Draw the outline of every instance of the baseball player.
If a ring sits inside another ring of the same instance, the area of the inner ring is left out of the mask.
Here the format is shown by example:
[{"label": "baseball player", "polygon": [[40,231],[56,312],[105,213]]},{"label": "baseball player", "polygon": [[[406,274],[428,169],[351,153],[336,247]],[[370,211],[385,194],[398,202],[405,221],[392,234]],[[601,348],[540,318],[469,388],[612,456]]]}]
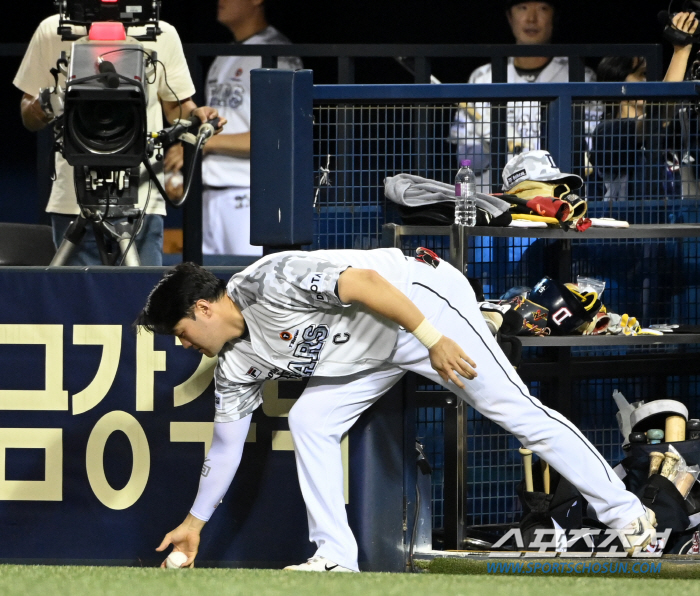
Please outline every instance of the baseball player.
[{"label": "baseball player", "polygon": [[[466,158],[472,160],[472,168],[477,176],[477,190],[489,193],[492,186],[488,172],[491,166],[491,111],[489,102],[470,102],[460,105],[455,115],[448,140],[457,146],[458,161]],[[505,13],[513,36],[517,45],[551,44],[558,13],[563,8],[558,0],[505,0]],[[542,140],[542,106],[538,100],[507,102],[506,112],[508,159],[524,151],[540,149]],[[567,57],[552,57],[521,56],[507,58],[507,83],[556,83],[569,81],[569,61]],[[601,116],[601,107],[595,102],[587,102],[585,106],[585,127],[588,134],[592,132]],[[492,84],[492,64],[488,63],[474,70],[469,77],[468,83],[481,84]],[[585,82],[595,81],[595,73],[591,68],[585,67]]]},{"label": "baseball player", "polygon": [[[250,245],[250,156],[251,94],[250,71],[261,66],[261,58],[257,56],[220,56],[215,59],[207,74],[206,98],[229,122],[225,137],[217,138],[213,146],[205,150],[202,164],[203,196],[203,254],[262,255],[262,247]],[[266,45],[289,44],[290,40],[266,21],[264,0],[219,0],[217,17],[233,34],[238,43]],[[303,67],[298,57],[279,57],[277,68],[297,71]]]},{"label": "baseball player", "polygon": [[218,358],[215,376],[215,420],[212,444],[207,456],[207,474],[202,476],[196,500],[183,523],[166,535],[157,551],[162,551],[170,544],[189,556],[184,566],[193,565],[202,530],[236,474],[253,411],[262,403],[262,383],[268,379],[310,377],[308,385],[289,414],[301,490],[307,509],[310,538],[319,547],[312,558],[287,570],[345,572],[358,571],[357,545],[347,521],[344,501],[340,440],[361,414],[409,370],[444,386],[517,437],[524,446],[542,457],[578,488],[594,508],[599,520],[629,536],[630,554],[655,540],[654,517],[622,483],[598,452],[568,420],[532,397],[494,340],[479,311],[473,290],[464,275],[426,249],[419,249],[416,258],[407,257],[397,248],[364,251],[348,250],[278,253],[264,257],[230,279],[228,284],[193,263],[184,263],[167,272],[151,293],[136,323],[152,332],[177,335],[184,346]]}]

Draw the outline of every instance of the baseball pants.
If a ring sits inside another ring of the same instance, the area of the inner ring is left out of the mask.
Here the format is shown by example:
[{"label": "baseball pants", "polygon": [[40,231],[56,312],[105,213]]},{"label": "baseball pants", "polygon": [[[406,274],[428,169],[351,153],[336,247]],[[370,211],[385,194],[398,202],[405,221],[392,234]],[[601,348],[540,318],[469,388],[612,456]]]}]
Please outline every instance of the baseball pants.
[{"label": "baseball pants", "polygon": [[[447,388],[484,415],[517,437],[524,447],[532,450],[570,481],[584,496],[595,510],[599,520],[613,528],[620,528],[644,514],[643,504],[624,485],[599,453],[570,421],[531,396],[489,331],[479,310],[474,293],[467,279],[445,261],[436,268],[414,261],[414,278],[408,296],[438,330],[455,340],[476,363],[477,378],[466,382],[464,391],[449,382]],[[381,367],[340,378],[312,377],[305,391],[290,412],[289,423],[294,442],[300,486],[306,504],[311,541],[317,544],[317,554],[347,568],[358,570],[357,544],[347,521],[344,499],[340,440],[362,413],[410,369],[438,384],[445,384],[430,364],[427,349],[410,333],[400,330],[396,345],[388,361]]]},{"label": "baseball pants", "polygon": [[231,187],[219,189],[205,189],[203,193],[203,254],[215,255],[262,256],[262,247],[250,245],[250,188]]}]

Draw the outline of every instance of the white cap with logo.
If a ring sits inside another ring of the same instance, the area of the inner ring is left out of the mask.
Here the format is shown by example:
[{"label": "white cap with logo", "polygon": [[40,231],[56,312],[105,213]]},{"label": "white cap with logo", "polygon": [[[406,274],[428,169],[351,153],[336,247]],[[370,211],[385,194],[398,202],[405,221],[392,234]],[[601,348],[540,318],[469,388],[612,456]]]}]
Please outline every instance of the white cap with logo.
[{"label": "white cap with logo", "polygon": [[576,175],[562,173],[556,165],[553,158],[549,152],[544,150],[532,150],[515,156],[507,163],[502,172],[503,190],[507,192],[524,180],[544,182],[559,183],[568,185],[570,190],[576,190],[584,184],[582,178]]}]

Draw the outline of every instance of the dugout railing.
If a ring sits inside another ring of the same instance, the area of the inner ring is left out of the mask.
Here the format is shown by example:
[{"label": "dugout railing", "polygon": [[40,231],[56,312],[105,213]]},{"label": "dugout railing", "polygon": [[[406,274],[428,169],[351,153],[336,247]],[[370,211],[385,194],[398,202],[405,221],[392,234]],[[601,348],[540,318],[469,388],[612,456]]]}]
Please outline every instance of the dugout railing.
[{"label": "dugout railing", "polygon": [[[518,46],[507,44],[469,45],[465,44],[371,44],[361,45],[339,44],[299,44],[272,46],[217,44],[186,44],[184,48],[193,79],[202,83],[195,86],[200,90],[194,98],[203,105],[207,61],[216,56],[231,55],[261,55],[263,68],[275,68],[279,56],[300,56],[305,62],[305,66],[315,70],[322,69],[328,83],[349,84],[370,81],[385,84],[408,82],[425,85],[433,80],[435,68],[438,63],[457,65],[460,60],[481,59],[493,62],[493,82],[505,82],[507,77],[507,61],[509,56],[566,56],[569,61],[569,73],[571,81],[584,81],[586,60],[601,58],[605,56],[643,56],[647,62],[649,81],[660,80],[662,76],[662,46],[658,44],[603,44],[595,45],[573,44]],[[193,198],[185,208],[183,220],[184,240],[183,259],[201,262],[201,194],[194,192]],[[377,78],[376,72],[384,73]],[[371,72],[369,79],[366,70]]]},{"label": "dugout railing", "polygon": [[[562,172],[581,174],[590,215],[617,217],[634,225],[654,226],[655,233],[602,238],[575,232],[564,238],[469,236],[466,251],[470,274],[481,280],[487,298],[498,298],[505,290],[522,284],[531,287],[544,275],[569,276],[567,283],[582,275],[606,280],[603,301],[611,311],[638,316],[643,323],[698,323],[697,172],[696,83],[479,85],[311,85],[309,74],[262,70],[254,72],[254,110],[286,112],[309,142],[295,143],[293,155],[271,152],[281,133],[253,127],[253,151],[266,156],[266,162],[253,160],[253,204],[265,204],[265,213],[277,213],[276,196],[314,212],[313,248],[371,248],[381,246],[384,224],[401,222],[403,214],[384,195],[384,178],[405,172],[448,183],[453,180],[460,150],[454,131],[456,113],[465,102],[489,102],[490,154],[485,153],[492,167],[483,184],[495,183],[514,140],[527,140],[530,148],[548,148]],[[535,396],[567,413],[612,464],[623,458],[612,393],[617,388],[631,400],[671,397],[684,401],[693,417],[698,415],[697,343],[617,345],[612,339],[592,345],[560,345],[549,348],[527,347],[521,372]],[[470,409],[459,419],[451,394],[417,380],[417,432],[434,461],[433,526],[444,531],[434,541],[451,549],[462,547],[471,527],[517,522],[520,510],[514,487],[521,477],[517,440]],[[605,130],[606,114],[622,101],[638,100],[646,115],[641,130]],[[427,246],[448,259],[451,237],[420,226],[401,238],[400,247],[408,254],[418,246]],[[517,137],[509,126],[508,106],[514,102],[525,102],[539,118],[537,137]],[[304,178],[297,169],[293,178],[266,180],[264,188],[255,189],[255,179],[268,171],[291,171],[289,159],[307,170]],[[287,89],[284,94],[255,95],[255,78],[269,90],[274,79]],[[256,223],[254,209],[252,230],[262,238],[275,232],[264,219]],[[590,162],[597,138],[612,163]],[[666,226],[684,224],[689,237],[659,233]],[[620,178],[625,176],[626,194],[619,194]],[[606,146],[609,137],[622,143]]]},{"label": "dugout railing", "polygon": [[[317,82],[347,84],[371,82],[385,84],[408,83],[429,83],[436,73],[444,81],[453,83],[466,80],[471,69],[486,61],[492,61],[494,82],[505,81],[508,56],[565,56],[569,58],[570,81],[584,81],[586,63],[591,64],[603,56],[642,56],[647,60],[649,81],[659,80],[662,76],[663,47],[659,44],[567,44],[520,46],[509,44],[470,45],[466,44],[318,44],[266,45],[211,44],[185,44],[184,49],[197,92],[194,99],[203,106],[207,66],[215,56],[238,55],[261,55],[263,67],[274,67],[279,56],[295,55],[304,59],[306,66],[323,75]],[[180,216],[180,212],[170,212],[168,224],[183,227],[183,259],[202,263],[201,181],[197,173],[193,181],[193,191]],[[52,136],[48,129],[37,134],[37,177],[31,184],[36,184],[40,203],[32,212],[41,213],[51,190],[51,155],[53,144]],[[18,43],[0,44],[0,58],[19,59],[24,55],[27,45]],[[218,265],[238,264],[222,260]]]}]

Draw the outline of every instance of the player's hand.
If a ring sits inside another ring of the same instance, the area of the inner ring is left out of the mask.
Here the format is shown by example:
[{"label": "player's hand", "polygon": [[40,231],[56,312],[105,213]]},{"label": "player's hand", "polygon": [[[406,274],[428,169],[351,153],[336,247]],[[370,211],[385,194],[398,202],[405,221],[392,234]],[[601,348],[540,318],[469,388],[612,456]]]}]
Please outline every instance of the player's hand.
[{"label": "player's hand", "polygon": [[[680,12],[673,16],[672,21],[674,27],[679,30],[690,35],[694,34],[698,26],[698,21],[694,13],[690,12]],[[688,47],[693,44],[689,44],[686,46],[673,46],[676,48]]]},{"label": "player's hand", "polygon": [[466,387],[460,377],[470,380],[474,379],[477,375],[475,370],[476,364],[462,349],[457,343],[448,337],[444,336],[429,350],[430,360],[432,368],[437,371],[441,378],[446,382],[452,382],[460,388]]},{"label": "player's hand", "polygon": [[[165,550],[169,545],[173,544],[173,550],[184,552],[188,558],[185,563],[181,565],[182,568],[194,566],[194,561],[198,552],[201,530],[205,523],[189,514],[184,522],[166,535],[156,551],[161,552]],[[164,560],[160,567],[165,568],[166,564]]]}]

